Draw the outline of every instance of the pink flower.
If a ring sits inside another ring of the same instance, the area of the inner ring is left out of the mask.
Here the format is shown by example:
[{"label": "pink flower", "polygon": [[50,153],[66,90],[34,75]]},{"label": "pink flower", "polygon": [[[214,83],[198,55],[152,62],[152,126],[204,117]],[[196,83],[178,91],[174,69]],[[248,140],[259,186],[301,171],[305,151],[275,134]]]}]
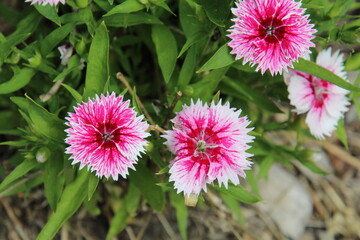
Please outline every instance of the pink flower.
[{"label": "pink flower", "polygon": [[312,28],[314,24],[309,24],[308,15],[304,15],[305,9],[300,8],[301,1],[296,3],[294,0],[243,0],[236,3],[236,8],[232,8],[232,12],[237,17],[232,21],[235,23],[229,31],[229,36],[232,40],[228,44],[232,49],[231,53],[236,55],[236,60],[243,58],[243,64],[250,62],[250,65],[258,64],[256,71],[260,69],[263,75],[268,68],[272,75],[279,73],[281,74],[283,69],[286,71],[288,67],[292,67],[292,62],[297,61],[299,57],[303,57],[306,52],[309,52],[309,48],[315,46],[311,41],[316,30]]},{"label": "pink flower", "polygon": [[25,0],[25,2],[31,2],[31,4],[39,3],[37,4],[41,5],[45,5],[48,4],[52,6],[56,6],[59,3],[65,4],[65,0]]},{"label": "pink flower", "polygon": [[199,100],[195,105],[192,101],[190,106],[184,105],[182,111],[177,113],[176,117],[172,121],[174,124],[173,130],[166,131],[167,135],[162,136],[167,140],[165,143],[172,153],[176,155],[175,159],[170,163],[170,177],[169,181],[174,181],[174,185],[178,193],[183,192],[187,196],[199,194],[201,190],[207,191],[206,184],[211,183],[217,178],[219,185],[224,184],[226,188],[230,179],[234,185],[240,184],[238,176],[245,177],[245,170],[250,169],[251,162],[245,159],[253,155],[245,152],[249,147],[247,143],[252,142],[253,136],[247,135],[253,128],[246,128],[250,123],[246,117],[239,117],[241,110],[235,111],[235,109],[230,107],[228,101],[224,106],[219,103],[216,105],[213,101],[210,106],[204,104]]},{"label": "pink flower", "polygon": [[100,97],[96,96],[95,100],[89,100],[88,102],[79,104],[75,108],[75,113],[69,113],[68,122],[65,124],[70,127],[65,131],[69,134],[65,141],[70,145],[65,152],[71,154],[72,164],[80,163],[80,169],[87,165],[88,169],[92,171],[96,171],[96,175],[100,177],[104,176],[108,179],[111,175],[114,180],[118,180],[118,173],[125,179],[128,172],[128,168],[134,169],[134,165],[147,142],[145,139],[150,134],[144,131],[150,126],[146,122],[142,122],[143,116],[136,117],[136,112],[131,108],[129,108],[129,101],[123,101],[123,96],[116,97],[115,93],[106,96],[102,95]]},{"label": "pink flower", "polygon": [[[300,114],[307,112],[306,121],[312,134],[319,139],[324,139],[324,135],[330,136],[335,129],[338,122],[344,115],[344,114],[348,109],[349,102],[346,95],[350,92],[331,83],[325,81],[319,78],[306,73],[291,70],[289,73],[284,75],[284,79],[288,86],[289,96],[291,104],[296,107],[294,111]],[[331,48],[329,48],[320,52],[317,57],[316,63],[334,73],[344,79],[347,79],[342,60],[344,56],[337,51],[331,56]]]}]

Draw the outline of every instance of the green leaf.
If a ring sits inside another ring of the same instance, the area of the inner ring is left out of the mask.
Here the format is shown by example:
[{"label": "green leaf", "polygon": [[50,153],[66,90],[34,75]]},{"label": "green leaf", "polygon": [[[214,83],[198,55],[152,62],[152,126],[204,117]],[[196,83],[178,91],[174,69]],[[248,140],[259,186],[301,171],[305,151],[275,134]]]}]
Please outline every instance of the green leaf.
[{"label": "green leaf", "polygon": [[94,97],[95,94],[103,92],[104,86],[107,81],[109,77],[109,40],[108,31],[104,22],[103,21],[97,29],[94,37],[91,44],[89,52],[87,68],[86,72],[85,89],[84,93],[83,100],[86,100],[90,97]]},{"label": "green leaf", "polygon": [[30,97],[26,96],[28,101],[28,106],[27,108],[30,118],[34,124],[34,129],[38,132],[42,134],[49,139],[51,139],[58,142],[63,143],[66,135],[64,131],[65,127],[64,121],[60,120],[57,116],[49,112],[44,108],[33,101]]},{"label": "green leaf", "polygon": [[18,25],[17,26],[16,31],[11,34],[7,37],[5,41],[1,42],[0,43],[0,65],[3,63],[4,59],[8,56],[11,51],[12,47],[26,40],[37,28],[39,24],[41,19],[37,13],[36,12],[32,12],[32,13],[28,15],[20,21]]},{"label": "green leaf", "polygon": [[44,240],[53,239],[57,232],[61,227],[77,210],[81,206],[82,202],[86,199],[88,187],[89,175],[87,171],[84,169],[78,172],[79,173],[75,180],[66,187],[57,206],[58,211],[57,211],[52,214],[40,233],[37,238],[39,240]]},{"label": "green leaf", "polygon": [[105,16],[109,16],[120,13],[129,13],[139,11],[145,8],[145,5],[141,4],[138,0],[127,0],[125,1],[111,9],[111,10],[104,15]]},{"label": "green leaf", "polygon": [[236,186],[230,185],[229,184],[228,189],[226,189],[223,187],[221,188],[217,186],[212,186],[221,193],[224,193],[229,195],[235,199],[245,203],[252,204],[257,202],[261,200],[259,197],[247,191],[243,186],[239,185]]},{"label": "green leaf", "polygon": [[221,27],[225,27],[225,23],[230,13],[230,8],[229,1],[225,0],[195,0],[195,2],[202,6],[211,22]]},{"label": "green leaf", "polygon": [[158,25],[152,25],[152,39],[155,45],[157,56],[158,62],[163,76],[166,83],[168,83],[174,70],[178,54],[177,46],[176,41],[172,33],[166,26]]},{"label": "green leaf", "polygon": [[63,169],[63,161],[64,163],[63,151],[58,150],[53,152],[45,164],[44,183],[45,195],[48,201],[50,206],[53,210],[54,211],[56,211],[57,207],[58,200],[59,200],[62,192],[62,188],[64,183],[64,179],[63,175],[59,176],[60,171]]},{"label": "green leaf", "polygon": [[115,215],[111,221],[110,226],[108,233],[106,237],[108,240],[112,239],[126,227],[126,223],[128,218],[135,212],[139,203],[140,197],[141,195],[138,189],[131,183],[129,185],[128,191],[120,207],[116,212]]},{"label": "green leaf", "polygon": [[338,123],[336,133],[339,139],[345,147],[347,150],[348,148],[348,142],[347,135],[344,122],[344,118],[341,118]]},{"label": "green leaf", "polygon": [[35,74],[37,72],[33,69],[29,68],[22,68],[20,71],[16,72],[12,78],[8,81],[0,84],[0,94],[6,94],[11,93],[20,89],[26,86],[30,81]]},{"label": "green leaf", "polygon": [[320,78],[324,80],[334,84],[345,89],[358,92],[360,91],[360,88],[354,86],[350,83],[326,69],[320,66],[313,62],[300,58],[298,63],[293,63],[294,67],[295,70],[305,72]]},{"label": "green leaf", "polygon": [[17,141],[10,141],[0,142],[0,145],[5,145],[9,146],[22,147],[26,146],[30,143],[28,141],[24,140],[19,140]]},{"label": "green leaf", "polygon": [[[346,60],[345,67],[345,71],[352,71],[360,69],[360,53],[357,53],[352,55]],[[360,23],[360,18],[359,21]]]},{"label": "green leaf", "polygon": [[198,32],[193,35],[192,35],[187,39],[178,56],[178,58],[182,56],[184,52],[188,50],[188,48],[192,46],[194,44],[207,37],[206,33],[204,32]]},{"label": "green leaf", "polygon": [[231,79],[225,78],[223,82],[221,83],[228,87],[226,91],[229,94],[235,96],[233,97],[241,98],[254,103],[260,108],[273,113],[282,113],[282,111],[268,98],[267,94],[264,94],[259,92],[254,88],[245,83],[240,80],[236,81]]},{"label": "green leaf", "polygon": [[[40,51],[42,55],[46,57],[55,47],[57,47],[62,40],[69,35],[70,32],[74,29],[75,25],[75,23],[69,23],[61,27],[57,28],[45,37],[40,43]],[[37,5],[39,4],[34,4]]]},{"label": "green leaf", "polygon": [[67,89],[72,96],[73,96],[77,103],[81,103],[82,101],[82,96],[74,89],[70,86],[66,84],[62,83],[61,85]]},{"label": "green leaf", "polygon": [[204,77],[203,79],[190,86],[194,89],[194,93],[192,97],[193,99],[197,99],[198,98],[207,101],[211,99],[213,95],[213,93],[216,89],[218,85],[229,68],[230,67],[225,67],[213,70]]},{"label": "green leaf", "polygon": [[89,173],[88,191],[88,200],[90,200],[95,192],[97,188],[99,181],[99,177],[98,177],[93,174]]},{"label": "green leaf", "polygon": [[310,160],[306,159],[308,160],[299,161],[300,163],[312,171],[312,172],[323,175],[328,175],[329,173],[325,171],[318,166],[311,160]]},{"label": "green leaf", "polygon": [[270,154],[264,158],[261,162],[260,165],[260,169],[258,173],[258,178],[265,178],[267,176],[270,169],[273,165],[275,161],[274,156],[273,156]]},{"label": "green leaf", "polygon": [[171,205],[175,208],[178,227],[181,235],[182,239],[186,240],[187,238],[187,232],[188,214],[188,210],[184,203],[184,198],[182,194],[177,194],[175,190],[171,190],[173,191],[170,191],[170,201]]},{"label": "green leaf", "polygon": [[165,197],[164,193],[160,187],[156,185],[158,181],[155,175],[144,165],[144,161],[139,162],[136,167],[136,171],[130,170],[129,173],[129,178],[140,191],[141,193],[153,208],[158,211],[161,211],[164,206],[165,201]]},{"label": "green leaf", "polygon": [[174,12],[173,14],[173,11],[172,11],[164,0],[149,0],[150,2],[151,3],[164,9],[173,15],[176,16]]},{"label": "green leaf", "polygon": [[3,180],[0,185],[0,193],[7,189],[10,185],[12,183],[16,180],[22,177],[27,173],[38,165],[40,164],[34,159],[32,160],[25,160],[20,164]]},{"label": "green leaf", "polygon": [[129,216],[128,212],[127,212],[123,202],[120,207],[111,221],[109,231],[108,231],[106,239],[109,240],[113,238],[114,237],[126,227],[126,223]]},{"label": "green leaf", "polygon": [[225,44],[217,50],[213,56],[196,72],[199,73],[205,71],[222,68],[223,67],[228,66],[235,62],[235,60],[234,56],[229,53],[229,50],[227,44]]},{"label": "green leaf", "polygon": [[135,185],[130,182],[129,184],[128,191],[124,199],[125,201],[125,205],[126,209],[129,214],[129,215],[133,215],[136,211],[138,207],[140,200],[141,194],[139,190],[135,186]]},{"label": "green leaf", "polygon": [[190,81],[195,72],[196,64],[198,56],[197,52],[197,48],[194,46],[192,46],[188,51],[181,69],[179,75],[178,85],[182,88],[186,86]]},{"label": "green leaf", "polygon": [[239,202],[228,194],[221,192],[220,195],[225,203],[231,211],[236,217],[240,224],[243,226],[246,224],[244,216],[243,216]]},{"label": "green leaf", "polygon": [[141,12],[137,12],[139,13],[122,13],[116,14],[109,16],[103,18],[107,26],[112,27],[127,27],[142,24],[163,24],[159,19],[154,16],[153,15]]},{"label": "green leaf", "polygon": [[50,20],[56,24],[60,26],[61,25],[61,21],[57,13],[57,9],[56,6],[50,6],[49,4],[45,5],[39,4],[34,4],[33,6],[35,7],[38,12],[46,18]]}]

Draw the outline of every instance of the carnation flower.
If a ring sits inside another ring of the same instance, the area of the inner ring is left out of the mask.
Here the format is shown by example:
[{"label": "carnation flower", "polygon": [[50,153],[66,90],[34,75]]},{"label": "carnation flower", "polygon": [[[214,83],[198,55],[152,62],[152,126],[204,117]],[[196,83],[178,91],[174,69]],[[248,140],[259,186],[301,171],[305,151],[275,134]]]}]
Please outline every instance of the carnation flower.
[{"label": "carnation flower", "polygon": [[[321,79],[315,76],[305,73],[292,70],[289,73],[284,75],[285,82],[287,83],[288,87],[290,103],[296,107],[294,111],[300,114],[307,112],[306,121],[312,134],[319,139],[324,139],[324,136],[330,136],[335,129],[338,122],[344,115],[344,113],[348,110],[347,105],[350,104],[346,96],[349,92],[349,91]],[[343,61],[343,55],[336,51],[333,55],[331,54],[332,50],[329,48],[320,52],[317,57],[316,63],[332,72],[342,78],[347,79],[344,69]]]},{"label": "carnation flower", "polygon": [[63,4],[65,4],[65,0],[25,0],[25,2],[31,2],[31,4],[33,4],[37,3],[41,5],[45,5],[48,4],[52,6],[56,6],[60,1]]},{"label": "carnation flower", "polygon": [[96,171],[96,176],[109,178],[110,174],[114,180],[117,180],[119,173],[124,179],[128,173],[128,168],[134,169],[134,165],[147,142],[145,139],[150,134],[144,131],[150,126],[146,122],[142,122],[143,116],[137,116],[133,108],[129,108],[129,100],[123,102],[123,96],[116,97],[115,93],[106,95],[96,96],[96,98],[85,103],[84,102],[75,107],[75,113],[69,113],[68,122],[65,124],[70,127],[65,131],[69,134],[65,141],[70,145],[65,152],[71,154],[72,164],[80,163],[80,169],[87,165],[88,170]]},{"label": "carnation flower", "polygon": [[299,57],[303,57],[306,52],[309,52],[309,48],[315,46],[311,41],[314,37],[313,35],[316,31],[313,24],[309,24],[308,15],[304,15],[305,9],[300,8],[301,2],[296,2],[293,0],[242,0],[236,3],[236,8],[232,8],[232,12],[237,17],[231,20],[236,24],[231,27],[229,36],[231,40],[228,44],[232,49],[231,54],[236,54],[236,60],[243,58],[243,65],[250,61],[250,65],[258,64],[256,71],[260,70],[263,75],[268,68],[272,75],[279,73],[281,74],[283,69],[286,71],[288,67],[292,67],[292,62],[297,61]]},{"label": "carnation flower", "polygon": [[182,111],[177,113],[176,116],[172,121],[174,123],[173,130],[166,131],[167,134],[162,136],[167,140],[165,143],[172,153],[176,155],[175,159],[170,163],[170,181],[174,181],[174,185],[178,193],[183,192],[185,196],[198,195],[202,190],[207,191],[206,183],[212,183],[216,178],[219,185],[224,184],[227,189],[229,179],[235,185],[239,184],[239,176],[245,177],[245,170],[250,169],[251,162],[246,159],[252,155],[244,151],[249,148],[248,143],[252,142],[253,136],[247,135],[253,128],[246,128],[250,123],[246,117],[239,117],[241,110],[235,111],[235,109],[230,107],[228,102],[222,106],[221,101],[216,105],[213,101],[210,106],[204,104],[199,100],[195,105],[192,101],[190,106],[184,105]]}]

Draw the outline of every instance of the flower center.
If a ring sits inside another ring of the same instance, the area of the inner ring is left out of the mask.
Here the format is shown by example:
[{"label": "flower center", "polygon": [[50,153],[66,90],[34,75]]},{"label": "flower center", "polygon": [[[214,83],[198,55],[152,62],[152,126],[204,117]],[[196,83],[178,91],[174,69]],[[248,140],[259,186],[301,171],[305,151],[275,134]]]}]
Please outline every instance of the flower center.
[{"label": "flower center", "polygon": [[267,36],[273,36],[275,33],[275,28],[272,26],[268,26],[265,30]]},{"label": "flower center", "polygon": [[197,149],[197,151],[201,153],[205,153],[207,148],[206,143],[204,140],[199,140],[196,145]]},{"label": "flower center", "polygon": [[103,141],[109,141],[115,136],[109,133],[105,132],[106,133],[102,133],[101,136]]}]

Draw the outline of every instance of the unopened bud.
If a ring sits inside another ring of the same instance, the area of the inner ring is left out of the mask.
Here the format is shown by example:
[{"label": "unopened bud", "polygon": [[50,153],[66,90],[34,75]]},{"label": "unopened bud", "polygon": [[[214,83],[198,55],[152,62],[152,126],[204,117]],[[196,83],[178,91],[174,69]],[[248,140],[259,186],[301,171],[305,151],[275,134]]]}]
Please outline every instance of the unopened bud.
[{"label": "unopened bud", "polygon": [[38,67],[41,63],[42,61],[42,57],[40,53],[38,52],[36,52],[34,56],[28,59],[29,65],[30,67],[34,68]]},{"label": "unopened bud", "polygon": [[43,163],[47,161],[49,158],[51,154],[49,149],[46,147],[42,147],[37,151],[36,155],[36,159],[39,163]]},{"label": "unopened bud", "polygon": [[184,196],[185,200],[185,205],[188,206],[195,207],[197,203],[198,199],[198,195],[192,193],[188,195],[186,195]]}]

